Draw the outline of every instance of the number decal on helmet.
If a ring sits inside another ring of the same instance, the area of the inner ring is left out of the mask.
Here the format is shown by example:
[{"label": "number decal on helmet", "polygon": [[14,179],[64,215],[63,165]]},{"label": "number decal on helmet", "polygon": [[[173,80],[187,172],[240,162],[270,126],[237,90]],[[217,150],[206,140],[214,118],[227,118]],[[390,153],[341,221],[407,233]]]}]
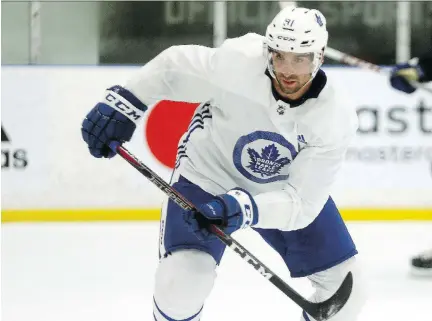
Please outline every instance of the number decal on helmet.
[{"label": "number decal on helmet", "polygon": [[292,30],[293,25],[295,20],[289,19],[285,19],[285,22],[284,20],[282,28],[286,30]]}]

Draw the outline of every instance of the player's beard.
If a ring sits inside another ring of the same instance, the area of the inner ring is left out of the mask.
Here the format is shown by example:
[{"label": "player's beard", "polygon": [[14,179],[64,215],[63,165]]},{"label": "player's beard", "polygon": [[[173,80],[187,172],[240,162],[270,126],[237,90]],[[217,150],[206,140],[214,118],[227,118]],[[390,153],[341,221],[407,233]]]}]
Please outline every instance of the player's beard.
[{"label": "player's beard", "polygon": [[[275,76],[279,89],[285,94],[294,94],[296,93],[304,87],[311,79],[309,76],[307,79],[302,79],[305,77],[294,76],[288,77],[284,77],[284,76],[280,74],[276,74]],[[292,86],[284,85],[284,80],[289,81],[295,81],[295,86]]]}]

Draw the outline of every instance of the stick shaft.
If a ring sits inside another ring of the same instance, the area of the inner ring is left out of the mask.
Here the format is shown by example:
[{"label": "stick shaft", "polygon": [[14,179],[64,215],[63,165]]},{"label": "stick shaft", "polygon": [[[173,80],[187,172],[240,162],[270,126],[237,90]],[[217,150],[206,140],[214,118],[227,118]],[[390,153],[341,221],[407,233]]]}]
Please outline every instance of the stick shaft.
[{"label": "stick shaft", "polygon": [[[325,56],[339,62],[353,66],[359,67],[365,69],[384,74],[388,77],[390,73],[379,66],[358,58],[344,53],[335,49],[327,47],[325,50]],[[421,89],[431,94],[432,94],[432,89],[425,86],[417,82],[410,82],[416,88]]]}]

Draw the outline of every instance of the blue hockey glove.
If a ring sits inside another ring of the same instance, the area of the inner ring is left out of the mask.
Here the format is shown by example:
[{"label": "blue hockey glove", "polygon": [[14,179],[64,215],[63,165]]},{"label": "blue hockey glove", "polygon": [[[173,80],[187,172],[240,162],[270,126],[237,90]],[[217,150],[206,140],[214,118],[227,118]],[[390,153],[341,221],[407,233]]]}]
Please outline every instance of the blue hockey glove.
[{"label": "blue hockey glove", "polygon": [[404,92],[409,94],[415,92],[416,88],[409,82],[417,81],[415,82],[422,82],[424,77],[424,73],[422,69],[418,64],[418,59],[414,58],[407,63],[398,64],[392,69],[390,79],[391,86],[396,89]]},{"label": "blue hockey glove", "polygon": [[202,205],[197,208],[199,212],[191,211],[184,212],[184,218],[189,228],[199,239],[205,241],[217,238],[208,230],[209,224],[216,225],[223,229],[225,233],[230,234],[239,229],[255,225],[258,221],[258,210],[255,201],[249,193],[239,188],[235,188],[225,194],[219,195],[207,203]]},{"label": "blue hockey glove", "polygon": [[119,86],[114,86],[108,89],[102,102],[99,102],[87,115],[82,124],[81,130],[83,139],[87,144],[90,152],[94,157],[99,158],[103,157],[110,158],[117,154],[109,148],[110,141],[117,141],[120,143],[130,140],[136,127],[136,124],[142,117],[147,108],[143,103],[128,90]]}]

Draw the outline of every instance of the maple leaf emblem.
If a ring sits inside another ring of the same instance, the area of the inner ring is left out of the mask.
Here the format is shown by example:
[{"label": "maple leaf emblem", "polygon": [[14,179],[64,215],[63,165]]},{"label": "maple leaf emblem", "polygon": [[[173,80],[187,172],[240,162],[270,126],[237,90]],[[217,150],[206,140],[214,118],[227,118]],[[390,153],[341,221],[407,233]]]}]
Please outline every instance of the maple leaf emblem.
[{"label": "maple leaf emblem", "polygon": [[261,175],[261,177],[268,176],[272,176],[280,173],[281,169],[286,165],[290,163],[289,158],[285,157],[279,158],[280,154],[274,143],[263,148],[262,149],[260,154],[252,148],[248,148],[247,151],[250,157],[249,164],[246,168],[250,168],[253,172]]}]

